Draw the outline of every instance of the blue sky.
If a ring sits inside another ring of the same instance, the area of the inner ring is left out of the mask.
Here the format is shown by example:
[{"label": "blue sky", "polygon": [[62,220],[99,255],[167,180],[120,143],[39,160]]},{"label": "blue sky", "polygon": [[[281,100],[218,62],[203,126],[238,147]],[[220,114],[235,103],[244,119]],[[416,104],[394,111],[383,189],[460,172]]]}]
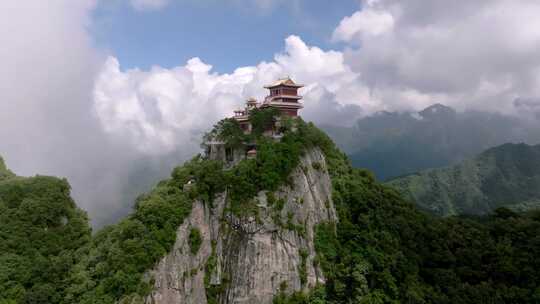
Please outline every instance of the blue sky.
[{"label": "blue sky", "polygon": [[199,57],[205,62],[214,66],[214,70],[221,73],[233,71],[237,67],[257,64],[262,61],[271,61],[274,54],[283,50],[284,39],[290,35],[299,35],[308,45],[316,45],[323,49],[338,49],[342,46],[331,41],[331,34],[344,16],[350,15],[359,9],[361,3],[357,0],[342,0],[338,1],[318,0],[283,1],[264,8],[255,4],[246,4],[247,1],[235,0],[227,1],[207,0],[203,1],[187,0],[182,1],[176,0],[161,9],[140,11],[132,8],[127,1],[102,2],[94,12],[92,25],[90,31],[96,44],[119,59],[123,68],[139,67],[144,70],[155,64],[167,68],[182,65],[191,57]]}]

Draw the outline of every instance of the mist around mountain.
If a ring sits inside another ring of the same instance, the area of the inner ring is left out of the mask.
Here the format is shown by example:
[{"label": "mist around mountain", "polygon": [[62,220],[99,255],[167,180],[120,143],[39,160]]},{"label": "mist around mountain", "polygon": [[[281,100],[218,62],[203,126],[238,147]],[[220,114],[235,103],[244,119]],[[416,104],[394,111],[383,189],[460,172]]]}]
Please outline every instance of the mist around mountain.
[{"label": "mist around mountain", "polygon": [[488,150],[473,158],[465,160],[455,165],[448,167],[428,170],[391,180],[387,184],[397,189],[408,199],[415,202],[423,209],[435,214],[444,216],[461,214],[478,215],[487,214],[500,207],[505,207],[520,211],[532,209],[540,207],[540,145],[532,146],[524,144],[505,144]]},{"label": "mist around mountain", "polygon": [[515,117],[489,112],[472,111],[458,112],[451,108],[440,104],[435,104],[419,112],[381,112],[359,119],[353,127],[344,127],[326,126],[322,127],[349,156],[354,167],[366,168],[372,171],[380,180],[384,180],[430,168],[447,166],[476,155],[489,148],[506,143],[523,143],[536,144],[540,142],[540,128],[537,123],[521,120]]},{"label": "mist around mountain", "polygon": [[140,157],[133,160],[127,169],[126,180],[122,183],[118,183],[118,196],[113,197],[109,197],[111,208],[110,212],[98,212],[94,214],[95,216],[91,218],[92,228],[99,229],[107,225],[116,223],[129,214],[133,208],[133,204],[139,195],[150,192],[156,185],[159,181],[168,177],[170,173],[178,164],[183,162],[185,158],[183,154],[179,152],[157,157]]}]

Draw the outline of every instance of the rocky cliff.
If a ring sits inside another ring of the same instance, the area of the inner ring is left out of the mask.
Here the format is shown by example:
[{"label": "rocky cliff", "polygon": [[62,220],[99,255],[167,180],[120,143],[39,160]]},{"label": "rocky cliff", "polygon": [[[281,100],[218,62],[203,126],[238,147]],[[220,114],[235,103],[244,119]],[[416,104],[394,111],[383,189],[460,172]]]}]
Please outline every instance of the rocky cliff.
[{"label": "rocky cliff", "polygon": [[[191,214],[177,230],[176,242],[172,251],[164,257],[150,273],[155,281],[153,290],[147,298],[146,303],[158,304],[175,303],[271,303],[274,296],[281,290],[289,292],[309,289],[325,280],[322,271],[315,261],[314,236],[314,228],[319,223],[337,220],[331,196],[331,183],[323,153],[318,149],[311,149],[302,156],[300,164],[292,173],[288,183],[275,192],[261,191],[255,199],[258,211],[253,215],[240,217],[227,210],[228,196],[226,191],[217,196],[210,205],[198,201],[194,203]],[[202,241],[199,248],[192,248],[194,245],[189,236],[193,230],[199,231]]]}]

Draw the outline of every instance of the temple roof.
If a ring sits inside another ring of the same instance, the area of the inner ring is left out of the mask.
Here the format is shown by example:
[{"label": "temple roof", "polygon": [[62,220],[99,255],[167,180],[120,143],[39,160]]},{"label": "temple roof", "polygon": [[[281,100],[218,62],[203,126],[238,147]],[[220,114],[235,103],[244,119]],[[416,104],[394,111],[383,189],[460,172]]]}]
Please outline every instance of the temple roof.
[{"label": "temple roof", "polygon": [[289,77],[284,78],[280,79],[279,79],[275,82],[264,87],[268,89],[273,88],[281,86],[285,86],[290,87],[299,88],[303,87],[303,85],[297,84]]}]

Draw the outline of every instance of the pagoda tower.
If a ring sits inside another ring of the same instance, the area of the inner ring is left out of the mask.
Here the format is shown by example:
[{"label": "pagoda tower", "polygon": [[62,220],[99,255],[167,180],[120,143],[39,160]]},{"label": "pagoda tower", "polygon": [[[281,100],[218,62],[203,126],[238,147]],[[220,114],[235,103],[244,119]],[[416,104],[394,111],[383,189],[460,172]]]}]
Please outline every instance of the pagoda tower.
[{"label": "pagoda tower", "polygon": [[246,99],[246,105],[244,109],[234,111],[234,118],[239,124],[242,130],[247,133],[251,132],[251,124],[249,120],[249,114],[251,110],[258,108],[258,104],[257,100],[253,97]]},{"label": "pagoda tower", "polygon": [[270,90],[270,94],[266,97],[260,108],[272,107],[278,109],[283,115],[295,117],[298,116],[298,110],[304,106],[298,101],[302,99],[302,96],[298,95],[298,89],[302,88],[304,85],[297,84],[291,79],[289,77],[277,80],[275,83],[265,86],[265,88]]},{"label": "pagoda tower", "polygon": [[[258,102],[256,98],[251,97],[246,100],[244,108],[235,110],[232,118],[237,122],[241,130],[246,134],[251,134],[253,127],[250,120],[250,113],[259,109],[272,108],[278,110],[280,114],[274,113],[274,122],[272,126],[266,126],[267,129],[263,131],[262,135],[279,141],[283,136],[281,125],[283,116],[294,118],[298,116],[298,111],[304,107],[299,101],[303,98],[298,94],[298,90],[304,86],[296,83],[288,77],[280,79],[273,83],[264,87],[270,91],[262,103]],[[206,156],[211,159],[221,160],[225,162],[230,166],[245,158],[255,158],[257,154],[257,146],[256,142],[244,142],[242,147],[226,147],[224,142],[216,138],[212,138],[205,141],[203,144],[206,148]]]}]

